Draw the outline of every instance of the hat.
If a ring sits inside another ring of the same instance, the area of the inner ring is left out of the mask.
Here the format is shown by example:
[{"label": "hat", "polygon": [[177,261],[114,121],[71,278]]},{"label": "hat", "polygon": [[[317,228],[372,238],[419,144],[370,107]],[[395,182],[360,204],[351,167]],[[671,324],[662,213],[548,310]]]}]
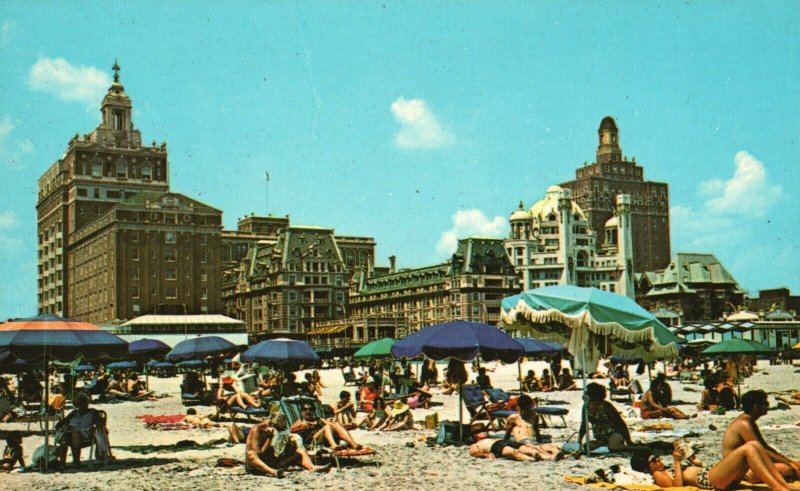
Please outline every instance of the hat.
[{"label": "hat", "polygon": [[405,412],[409,409],[409,406],[403,403],[402,401],[398,400],[393,404],[392,409],[392,414],[395,415],[399,415]]}]

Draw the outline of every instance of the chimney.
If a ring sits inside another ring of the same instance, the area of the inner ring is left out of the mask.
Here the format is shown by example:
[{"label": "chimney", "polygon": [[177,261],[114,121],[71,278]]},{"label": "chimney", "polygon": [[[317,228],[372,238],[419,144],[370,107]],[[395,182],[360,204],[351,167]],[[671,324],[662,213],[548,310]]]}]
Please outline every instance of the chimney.
[{"label": "chimney", "polygon": [[396,271],[396,256],[389,256],[389,273],[395,273]]}]

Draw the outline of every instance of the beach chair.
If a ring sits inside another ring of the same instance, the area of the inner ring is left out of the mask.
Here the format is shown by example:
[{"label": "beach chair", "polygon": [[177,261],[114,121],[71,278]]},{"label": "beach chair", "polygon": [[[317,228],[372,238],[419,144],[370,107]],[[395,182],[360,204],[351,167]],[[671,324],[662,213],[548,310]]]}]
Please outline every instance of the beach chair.
[{"label": "beach chair", "polygon": [[490,424],[489,426],[495,429],[502,429],[505,423],[505,419],[509,416],[516,413],[516,411],[501,409],[494,409],[487,401],[483,391],[478,385],[473,384],[462,385],[462,397],[465,405],[471,417],[469,425],[480,419],[489,420]]},{"label": "beach chair", "polygon": [[[331,415],[327,414],[323,405],[318,399],[306,396],[292,396],[281,399],[278,403],[280,409],[287,418],[287,422],[290,427],[297,421],[301,419],[301,406],[305,403],[309,403],[313,405],[316,417],[330,419]],[[375,450],[367,447],[359,450],[349,448],[334,450],[321,445],[313,444],[311,447],[306,449],[312,459],[316,463],[324,458],[331,458],[334,462],[338,469],[341,469],[340,463],[340,459],[351,458],[356,458],[374,455]],[[377,461],[373,461],[377,467]]]},{"label": "beach chair", "polygon": [[609,396],[612,401],[623,402],[632,406],[633,402],[633,391],[631,385],[620,386],[616,386],[610,383],[609,388]]},{"label": "beach chair", "polygon": [[[565,417],[568,413],[568,408],[557,406],[541,406],[539,399],[534,399],[535,406],[531,410],[540,416],[540,420],[544,427],[553,427],[551,418],[554,416],[562,418],[563,427],[567,427]],[[492,388],[484,391],[492,403],[496,404],[507,403],[511,400],[512,394],[502,389],[496,388]]]},{"label": "beach chair", "polygon": [[342,373],[344,380],[344,385],[357,385],[357,380],[354,373],[352,372],[344,372],[342,369]]},{"label": "beach chair", "polygon": [[249,422],[253,422],[253,418],[260,420],[262,420],[269,416],[270,412],[269,410],[263,407],[249,407],[245,408],[238,406],[234,406],[230,407],[222,400],[217,399],[217,391],[219,384],[214,382],[211,386],[212,390],[211,395],[212,399],[212,403],[217,409],[217,415],[220,416],[224,414],[230,415],[231,419],[235,420],[237,415],[244,415]]}]

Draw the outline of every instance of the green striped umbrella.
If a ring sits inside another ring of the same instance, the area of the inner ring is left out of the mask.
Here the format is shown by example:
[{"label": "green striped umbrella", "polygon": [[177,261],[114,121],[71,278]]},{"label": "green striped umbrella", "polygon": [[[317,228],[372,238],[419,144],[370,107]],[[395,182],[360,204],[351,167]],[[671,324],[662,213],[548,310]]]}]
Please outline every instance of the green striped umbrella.
[{"label": "green striped umbrella", "polygon": [[735,354],[748,355],[772,354],[773,350],[769,347],[761,343],[747,339],[733,338],[714,344],[702,351],[702,355],[737,355]]}]

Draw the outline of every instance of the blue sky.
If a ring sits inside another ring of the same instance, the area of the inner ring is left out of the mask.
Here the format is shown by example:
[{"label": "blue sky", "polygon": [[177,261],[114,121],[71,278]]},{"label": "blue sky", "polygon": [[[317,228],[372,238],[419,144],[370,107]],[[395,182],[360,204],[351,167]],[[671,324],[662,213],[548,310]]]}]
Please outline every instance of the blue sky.
[{"label": "blue sky", "polygon": [[[506,219],[521,199],[530,207],[549,185],[573,178],[576,167],[594,159],[599,121],[608,113],[617,119],[623,151],[644,166],[646,178],[670,183],[673,252],[713,252],[748,291],[787,285],[800,295],[800,205],[800,83],[800,4],[793,2],[631,2],[248,2],[234,9],[203,2],[56,3],[33,10],[27,2],[11,1],[0,8],[0,198],[0,319],[36,313],[36,179],[63,153],[72,134],[89,132],[99,123],[99,103],[110,82],[113,59],[120,59],[122,81],[134,104],[134,121],[145,139],[169,142],[171,188],[223,210],[226,228],[235,228],[237,218],[253,212],[288,214],[294,223],[331,226],[339,233],[375,237],[379,264],[396,254],[399,267],[423,266],[447,258],[455,236],[506,234]],[[272,175],[266,199],[264,171]]]}]

